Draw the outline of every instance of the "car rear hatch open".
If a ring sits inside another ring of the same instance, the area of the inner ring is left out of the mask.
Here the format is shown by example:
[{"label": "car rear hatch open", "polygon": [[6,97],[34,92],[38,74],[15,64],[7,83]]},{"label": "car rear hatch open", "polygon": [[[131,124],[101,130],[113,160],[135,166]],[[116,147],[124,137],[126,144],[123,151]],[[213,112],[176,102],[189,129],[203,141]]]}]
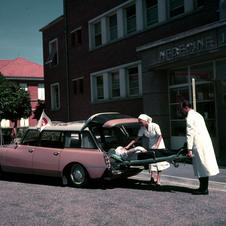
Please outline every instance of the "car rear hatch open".
[{"label": "car rear hatch open", "polygon": [[117,127],[124,126],[134,126],[138,127],[139,126],[138,119],[127,115],[121,114],[117,112],[108,112],[104,113],[99,113],[92,116],[87,120],[81,130],[83,130],[87,127],[92,128],[96,127],[111,128],[117,126]]}]

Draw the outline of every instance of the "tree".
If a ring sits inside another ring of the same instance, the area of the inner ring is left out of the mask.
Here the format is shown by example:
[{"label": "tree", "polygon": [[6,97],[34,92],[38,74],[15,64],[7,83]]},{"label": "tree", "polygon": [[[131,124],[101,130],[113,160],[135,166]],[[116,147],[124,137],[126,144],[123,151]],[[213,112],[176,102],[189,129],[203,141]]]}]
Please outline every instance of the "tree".
[{"label": "tree", "polygon": [[38,104],[36,106],[34,111],[33,112],[33,116],[34,114],[33,119],[39,120],[43,111],[45,108],[45,101],[38,100]]},{"label": "tree", "polygon": [[[2,74],[0,72],[0,122],[2,118],[3,119],[7,119],[15,123],[16,128],[17,126],[17,121],[21,119],[22,118],[28,118],[31,114],[32,112],[30,100],[30,93],[25,90],[17,85],[16,83],[6,80]],[[1,135],[2,131],[0,131]],[[1,126],[0,129],[1,130]]]}]

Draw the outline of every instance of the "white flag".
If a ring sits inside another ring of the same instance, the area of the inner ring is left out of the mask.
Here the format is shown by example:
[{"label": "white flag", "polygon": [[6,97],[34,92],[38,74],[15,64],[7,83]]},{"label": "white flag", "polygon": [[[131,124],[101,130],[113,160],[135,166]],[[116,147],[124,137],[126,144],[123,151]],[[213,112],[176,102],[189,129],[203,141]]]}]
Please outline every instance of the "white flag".
[{"label": "white flag", "polygon": [[44,109],[37,125],[38,128],[40,132],[47,126],[52,126],[52,123],[49,117],[45,114]]}]

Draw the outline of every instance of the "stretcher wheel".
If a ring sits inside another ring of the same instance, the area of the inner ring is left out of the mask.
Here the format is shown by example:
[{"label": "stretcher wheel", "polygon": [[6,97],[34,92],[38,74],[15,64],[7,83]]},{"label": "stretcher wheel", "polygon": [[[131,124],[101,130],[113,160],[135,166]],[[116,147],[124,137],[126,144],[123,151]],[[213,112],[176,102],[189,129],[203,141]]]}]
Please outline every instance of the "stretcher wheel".
[{"label": "stretcher wheel", "polygon": [[174,162],[173,164],[175,168],[178,168],[179,167],[179,163],[178,162]]}]

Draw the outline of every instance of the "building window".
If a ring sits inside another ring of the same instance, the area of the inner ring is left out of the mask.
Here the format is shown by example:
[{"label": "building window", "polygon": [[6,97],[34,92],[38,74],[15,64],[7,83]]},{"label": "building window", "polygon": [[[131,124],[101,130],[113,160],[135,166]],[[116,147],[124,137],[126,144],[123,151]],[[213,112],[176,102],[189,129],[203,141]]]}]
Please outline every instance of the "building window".
[{"label": "building window", "polygon": [[25,90],[26,92],[28,90],[27,85],[27,83],[19,83],[19,86]]},{"label": "building window", "polygon": [[109,17],[109,24],[110,36],[110,40],[113,40],[118,38],[117,27],[117,14],[114,15]]},{"label": "building window", "polygon": [[54,83],[56,84],[51,84],[51,109],[54,110],[59,110],[60,108],[60,90],[59,83]]},{"label": "building window", "polygon": [[45,64],[50,64],[50,67],[53,67],[58,65],[58,43],[57,39],[54,40],[49,43],[49,55]]},{"label": "building window", "polygon": [[[185,137],[186,132],[186,123],[183,117],[180,112],[179,103],[184,99],[188,100],[192,103],[193,99],[192,86],[192,78],[196,79],[195,80],[195,86],[196,94],[195,92],[196,100],[196,109],[205,119],[207,127],[211,136],[216,138],[216,127],[215,102],[216,104],[215,98],[214,75],[214,71],[213,62],[212,62],[191,66],[170,71],[169,74],[169,90],[170,106],[171,128],[171,133],[172,139],[178,139],[178,137]],[[182,146],[185,139],[179,144]],[[171,148],[177,148],[176,146]],[[175,141],[171,143],[175,143]]]},{"label": "building window", "polygon": [[128,0],[130,1],[125,1],[121,4],[113,8],[94,18],[89,21],[89,44],[90,50],[94,49],[94,48],[104,44],[107,44],[113,40],[121,39],[128,35],[135,34],[136,31],[141,31],[151,26],[159,24],[176,17],[179,19],[180,18],[176,16],[185,16],[185,14],[203,6],[205,0],[139,0]]},{"label": "building window", "polygon": [[179,15],[184,13],[184,0],[170,0],[170,18],[172,18]]},{"label": "building window", "polygon": [[126,12],[127,28],[127,34],[128,34],[132,33],[136,31],[136,6],[135,4],[127,8],[126,7]]},{"label": "building window", "polygon": [[82,43],[81,28],[79,28],[71,32],[71,45],[72,47],[82,44]]},{"label": "building window", "polygon": [[112,98],[115,98],[120,97],[120,82],[119,71],[112,73],[111,74],[111,92]]},{"label": "building window", "polygon": [[97,96],[97,100],[104,99],[104,86],[103,79],[103,75],[99,75],[101,76],[97,76],[96,79],[96,84]]},{"label": "building window", "polygon": [[139,93],[139,84],[138,71],[138,67],[132,67],[134,68],[129,68],[128,70],[129,86],[129,95],[138,95]]},{"label": "building window", "polygon": [[196,2],[197,8],[202,7],[204,4],[204,0],[196,0]]},{"label": "building window", "polygon": [[142,73],[140,60],[135,62],[133,62],[104,70],[99,72],[91,73],[91,101],[93,102],[98,101],[118,99],[123,99],[142,95]]},{"label": "building window", "polygon": [[1,127],[10,127],[10,121],[5,119],[2,119],[1,122]]},{"label": "building window", "polygon": [[41,100],[45,100],[45,91],[44,84],[38,84],[38,99]]},{"label": "building window", "polygon": [[28,127],[29,125],[29,119],[27,119],[21,118],[20,122],[20,126],[23,127]]},{"label": "building window", "polygon": [[100,23],[96,23],[94,26],[95,34],[95,47],[100,46],[98,45],[102,45],[102,41],[101,28],[101,22],[98,22]]},{"label": "building window", "polygon": [[84,92],[83,82],[83,78],[80,78],[72,80],[73,84],[73,94],[77,94],[75,95],[79,94],[83,94]]},{"label": "building window", "polygon": [[147,26],[150,26],[158,22],[158,0],[146,0],[146,12]]}]

